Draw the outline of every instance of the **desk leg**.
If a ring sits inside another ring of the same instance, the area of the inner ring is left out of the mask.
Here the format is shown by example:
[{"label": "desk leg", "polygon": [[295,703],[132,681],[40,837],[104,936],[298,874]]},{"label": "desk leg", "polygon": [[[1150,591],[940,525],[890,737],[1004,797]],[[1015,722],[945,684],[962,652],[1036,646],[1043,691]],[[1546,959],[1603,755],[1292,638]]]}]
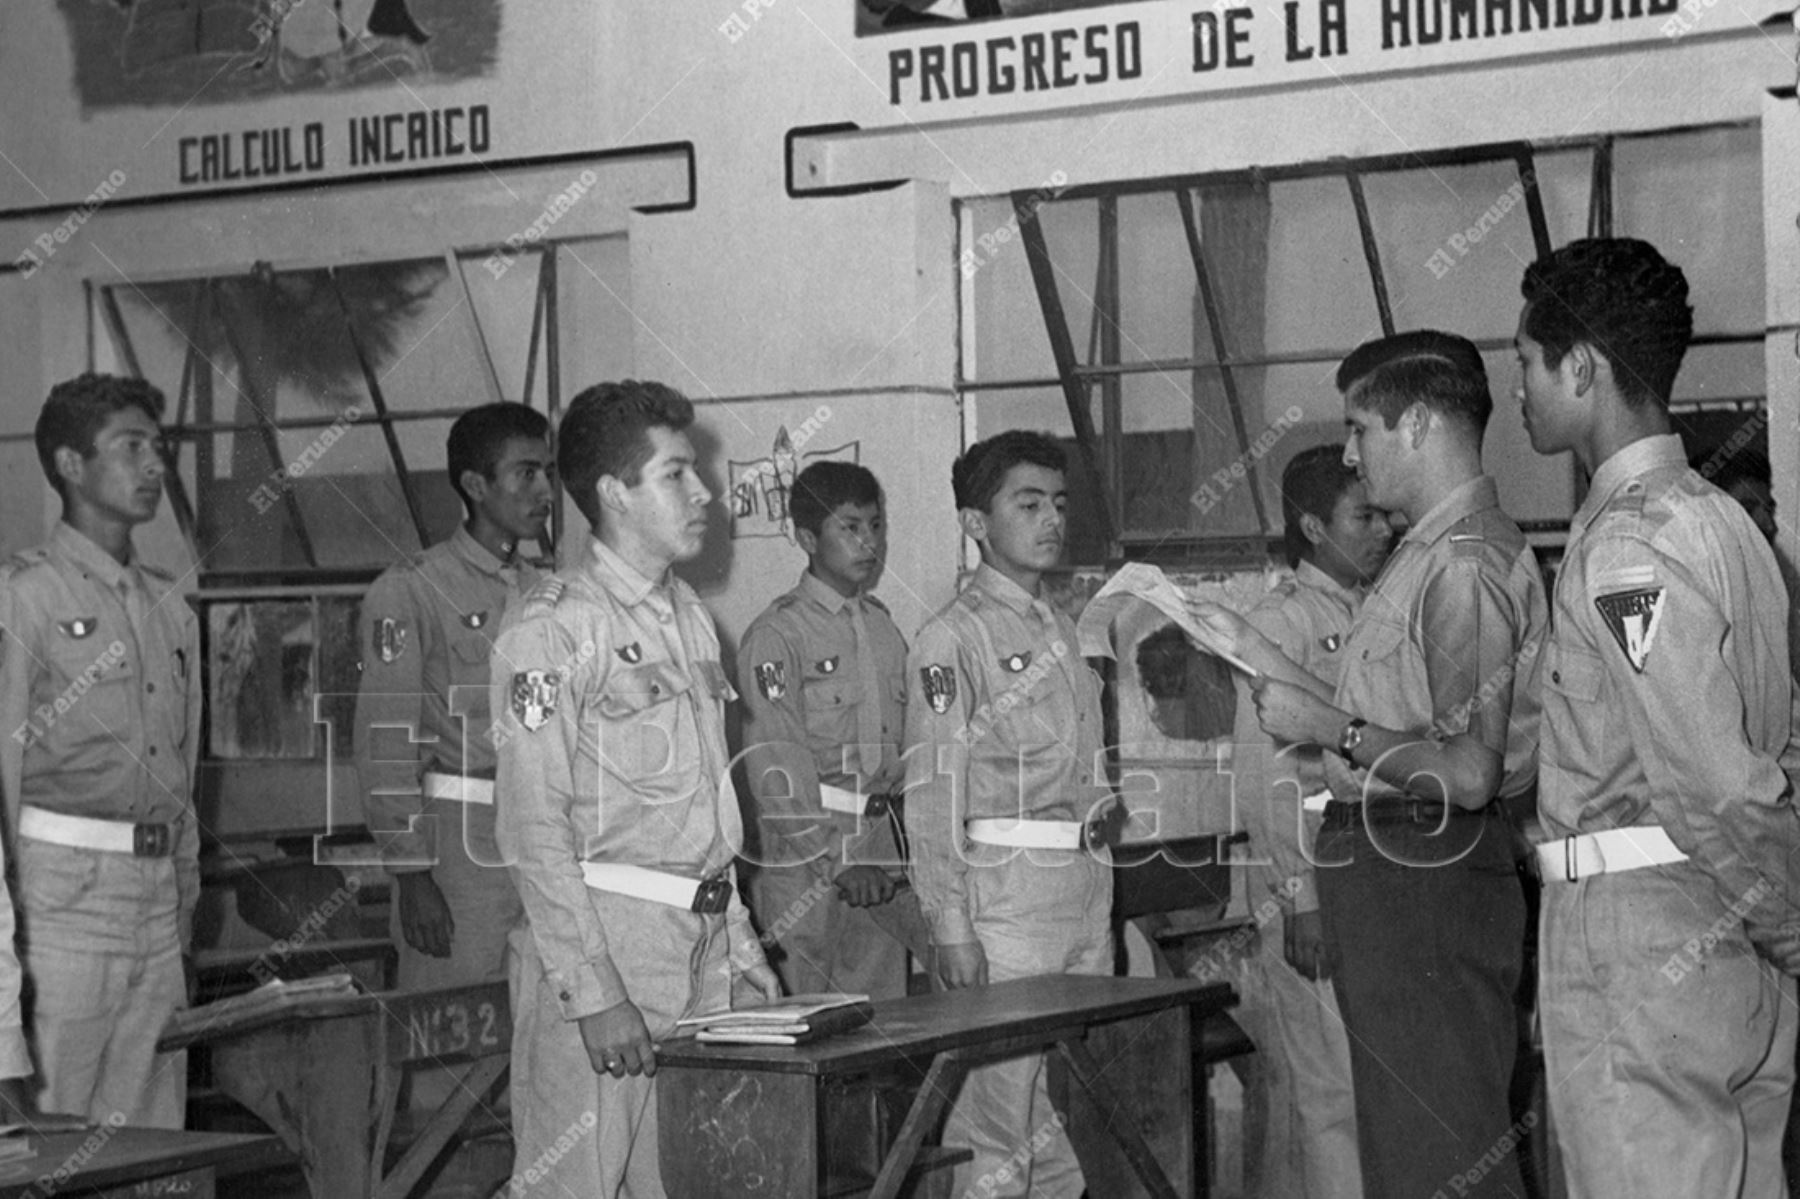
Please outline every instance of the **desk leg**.
[{"label": "desk leg", "polygon": [[970,1067],[954,1049],[936,1055],[867,1199],[895,1199],[904,1180],[913,1163],[925,1134],[936,1122],[944,1107],[958,1091]]},{"label": "desk leg", "polygon": [[374,1018],[312,1021],[253,1033],[219,1042],[211,1048],[215,1075],[222,1090],[263,1119],[290,1149],[298,1153],[313,1199],[367,1199],[372,1189],[370,1159],[380,1100],[375,1077],[378,1058]]},{"label": "desk leg", "polygon": [[375,1199],[405,1199],[426,1170],[509,1066],[509,1057],[503,1054],[475,1060],[463,1073],[456,1089],[420,1131],[405,1154],[383,1178],[375,1194]]},{"label": "desk leg", "polygon": [[1057,1041],[1057,1046],[1076,1079],[1102,1112],[1118,1112],[1121,1116],[1110,1125],[1113,1134],[1139,1178],[1152,1195],[1164,1199],[1179,1199],[1178,1193],[1153,1155],[1142,1133],[1108,1083],[1086,1046],[1073,1037]]}]

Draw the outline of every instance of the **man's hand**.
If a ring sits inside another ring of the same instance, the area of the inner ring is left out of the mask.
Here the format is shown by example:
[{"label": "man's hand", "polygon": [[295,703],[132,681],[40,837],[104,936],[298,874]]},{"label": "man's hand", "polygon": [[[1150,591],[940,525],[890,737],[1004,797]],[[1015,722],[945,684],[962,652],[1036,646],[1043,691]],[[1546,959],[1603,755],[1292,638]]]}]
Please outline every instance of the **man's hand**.
[{"label": "man's hand", "polygon": [[896,887],[895,880],[885,869],[871,865],[855,865],[847,868],[835,876],[833,882],[840,896],[849,906],[860,908],[884,904],[892,900]]},{"label": "man's hand", "polygon": [[449,958],[454,934],[454,921],[447,902],[427,869],[394,875],[398,900],[402,934],[407,944],[417,951],[431,957]]},{"label": "man's hand", "polygon": [[1322,923],[1319,910],[1284,913],[1284,955],[1290,966],[1307,979],[1317,981],[1329,978],[1331,974],[1322,933]]},{"label": "man's hand", "polygon": [[655,1076],[656,1068],[654,1048],[640,1010],[632,1002],[626,1000],[600,1012],[580,1019],[577,1023],[593,1069],[597,1073],[607,1073],[618,1079],[629,1075]]},{"label": "man's hand", "polygon": [[1294,684],[1272,679],[1265,675],[1252,682],[1252,692],[1261,728],[1271,736],[1288,743],[1315,743],[1334,749],[1338,732],[1349,718],[1310,692]]},{"label": "man's hand", "polygon": [[988,968],[984,951],[978,941],[953,945],[941,945],[936,947],[938,975],[948,990],[988,985]]},{"label": "man's hand", "polygon": [[782,998],[782,987],[778,977],[771,967],[760,962],[738,974],[733,982],[733,1008],[758,1006],[775,1002]]}]

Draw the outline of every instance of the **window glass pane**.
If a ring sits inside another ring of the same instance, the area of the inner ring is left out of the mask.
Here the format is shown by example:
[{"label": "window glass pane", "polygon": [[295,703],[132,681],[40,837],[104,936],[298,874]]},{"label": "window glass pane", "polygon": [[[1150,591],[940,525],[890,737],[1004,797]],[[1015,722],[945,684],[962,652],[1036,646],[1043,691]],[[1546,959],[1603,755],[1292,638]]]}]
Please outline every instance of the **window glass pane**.
[{"label": "window glass pane", "polygon": [[1759,129],[1751,127],[1707,130],[1620,140],[1615,149],[1615,233],[1648,240],[1687,273],[1694,303],[1696,329],[1703,332],[1744,331],[1763,327],[1764,300],[1762,208],[1756,199],[1762,194]]},{"label": "window glass pane", "polygon": [[[1044,319],[1011,201],[1005,197],[971,202],[969,244],[965,245],[964,270],[973,270],[975,336],[974,363],[964,363],[972,378],[983,381],[1051,377],[1056,373]],[[1077,358],[1087,362],[1092,332],[1098,248],[1097,203],[1092,200],[1046,202],[1038,210],[1058,282],[1058,289]]]},{"label": "window glass pane", "polygon": [[[1755,342],[1694,346],[1688,350],[1675,383],[1673,397],[1675,401],[1715,401],[1763,398],[1767,382],[1763,342]],[[1702,297],[1696,297],[1696,306]]]},{"label": "window glass pane", "polygon": [[[489,255],[462,258],[461,265],[488,355],[492,358],[503,398],[510,400],[527,400],[524,385],[543,253],[535,251],[522,253],[509,260]],[[538,353],[533,387],[539,398],[536,405],[542,408],[544,362],[542,353]],[[457,326],[467,331],[466,317]]]},{"label": "window glass pane", "polygon": [[1272,353],[1351,347],[1379,332],[1379,320],[1347,184],[1340,176],[1276,181],[1269,186],[1270,214],[1265,346]]},{"label": "window glass pane", "polygon": [[1537,256],[1519,171],[1511,160],[1366,175],[1364,187],[1397,329],[1439,328],[1479,339],[1513,336],[1521,303],[1519,284],[1523,268]]},{"label": "window glass pane", "polygon": [[206,606],[209,655],[209,757],[224,759],[257,758],[310,758],[315,754],[313,710],[315,652],[319,637],[311,600],[212,603]]},{"label": "window glass pane", "polygon": [[1120,360],[1125,362],[1212,357],[1211,344],[1198,298],[1195,271],[1174,192],[1121,196],[1118,202],[1120,305]]}]

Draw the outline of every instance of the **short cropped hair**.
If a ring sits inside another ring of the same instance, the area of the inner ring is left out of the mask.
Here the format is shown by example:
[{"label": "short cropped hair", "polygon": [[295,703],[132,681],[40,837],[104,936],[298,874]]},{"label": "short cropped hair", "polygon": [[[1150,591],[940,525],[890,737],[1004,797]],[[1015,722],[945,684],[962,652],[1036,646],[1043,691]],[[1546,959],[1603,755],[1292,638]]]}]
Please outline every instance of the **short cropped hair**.
[{"label": "short cropped hair", "polygon": [[557,468],[562,484],[592,527],[599,528],[601,510],[595,487],[602,477],[610,475],[633,487],[640,482],[642,468],[653,455],[648,429],[659,426],[678,433],[694,422],[693,404],[679,392],[661,382],[628,380],[592,385],[572,400],[558,431]]},{"label": "short cropped hair", "polygon": [[1302,559],[1311,557],[1313,546],[1302,527],[1302,517],[1309,515],[1329,524],[1340,498],[1359,480],[1356,469],[1345,464],[1341,446],[1325,445],[1302,450],[1289,461],[1283,471],[1280,487],[1285,526],[1284,546],[1289,564],[1297,566]]},{"label": "short cropped hair", "polygon": [[1586,343],[1608,361],[1623,398],[1632,408],[1651,402],[1666,408],[1694,327],[1686,276],[1647,242],[1630,238],[1578,239],[1533,263],[1525,272],[1520,289],[1527,303],[1523,326],[1525,333],[1542,346],[1545,364],[1553,369],[1576,343]]},{"label": "short cropped hair", "polygon": [[472,408],[459,416],[450,429],[447,442],[448,469],[451,484],[467,509],[472,507],[472,499],[464,490],[461,480],[463,472],[472,470],[491,481],[507,441],[516,438],[534,439],[548,441],[549,423],[544,415],[522,403],[498,402]]},{"label": "short cropped hair", "polygon": [[1055,439],[1046,433],[1015,430],[1001,433],[970,446],[953,464],[952,479],[955,502],[958,509],[976,509],[987,513],[1008,471],[1015,465],[1026,464],[1066,473],[1066,455]]},{"label": "short cropped hair", "polygon": [[806,467],[793,482],[789,497],[789,515],[796,528],[818,535],[826,519],[842,504],[880,505],[884,496],[875,474],[857,463],[822,459]]},{"label": "short cropped hair", "polygon": [[1475,344],[1463,336],[1433,330],[1417,330],[1366,341],[1347,357],[1337,371],[1336,386],[1353,406],[1380,414],[1385,428],[1393,429],[1400,416],[1416,402],[1443,416],[1467,423],[1478,434],[1484,431],[1493,406],[1484,364]]},{"label": "short cropped hair", "polygon": [[95,455],[97,434],[115,413],[132,408],[139,409],[159,424],[166,405],[164,394],[148,380],[87,372],[53,386],[36,421],[34,436],[40,465],[51,485],[66,499],[55,464],[55,452],[61,448],[73,448],[85,459]]}]

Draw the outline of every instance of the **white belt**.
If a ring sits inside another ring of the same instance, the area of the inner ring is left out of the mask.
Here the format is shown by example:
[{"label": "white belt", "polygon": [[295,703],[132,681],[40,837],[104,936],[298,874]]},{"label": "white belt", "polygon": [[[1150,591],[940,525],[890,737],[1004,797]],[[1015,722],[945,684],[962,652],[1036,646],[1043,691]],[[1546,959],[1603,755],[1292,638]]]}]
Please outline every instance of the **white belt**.
[{"label": "white belt", "polygon": [[19,835],[33,840],[70,847],[150,857],[169,857],[173,853],[174,824],[134,823],[129,821],[100,819],[75,816],[27,805],[20,808]]},{"label": "white belt", "polygon": [[423,777],[422,784],[425,797],[429,799],[440,799],[474,804],[493,805],[493,780],[430,771],[426,771]]},{"label": "white belt", "polygon": [[855,791],[820,783],[820,797],[822,806],[827,810],[845,814],[860,815],[864,813],[867,806],[866,798]]},{"label": "white belt", "polygon": [[694,879],[628,864],[582,861],[581,866],[587,886],[594,889],[638,898],[684,909],[692,909],[702,883]]},{"label": "white belt", "polygon": [[1302,797],[1301,802],[1302,809],[1307,812],[1322,813],[1326,810],[1326,806],[1335,796],[1328,790],[1324,790]]},{"label": "white belt", "polygon": [[1606,873],[1615,873],[1687,860],[1687,855],[1675,846],[1662,828],[1653,825],[1615,829],[1568,837],[1535,845],[1541,876],[1545,882],[1573,881]]},{"label": "white belt", "polygon": [[966,821],[965,831],[970,840],[977,843],[1004,847],[1071,850],[1082,849],[1086,843],[1086,827],[1082,822],[1051,820],[1022,820],[1014,818],[981,818]]}]

